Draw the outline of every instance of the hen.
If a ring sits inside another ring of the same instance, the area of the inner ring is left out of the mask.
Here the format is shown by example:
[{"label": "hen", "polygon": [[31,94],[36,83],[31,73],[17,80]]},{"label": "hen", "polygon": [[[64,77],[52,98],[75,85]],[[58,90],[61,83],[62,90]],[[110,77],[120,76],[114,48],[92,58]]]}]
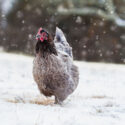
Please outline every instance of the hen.
[{"label": "hen", "polygon": [[77,66],[76,67],[73,63],[72,49],[67,42],[65,37],[62,31],[58,28],[56,28],[56,34],[54,40],[53,40],[51,36],[48,32],[41,28],[40,28],[36,36],[37,41],[36,46],[36,56],[33,62],[33,75],[34,79],[37,84],[40,91],[40,92],[46,96],[50,96],[54,95],[55,97],[55,104],[62,104],[62,103],[76,88],[78,84],[79,80],[79,74]]}]

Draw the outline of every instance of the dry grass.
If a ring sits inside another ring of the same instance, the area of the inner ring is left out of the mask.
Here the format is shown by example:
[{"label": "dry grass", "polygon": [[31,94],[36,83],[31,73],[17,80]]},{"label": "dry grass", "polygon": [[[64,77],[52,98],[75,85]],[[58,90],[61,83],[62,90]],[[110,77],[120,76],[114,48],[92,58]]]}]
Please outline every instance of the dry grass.
[{"label": "dry grass", "polygon": [[14,103],[28,103],[40,105],[53,105],[54,104],[54,100],[50,99],[46,99],[38,98],[26,100],[21,98],[18,99],[16,98],[12,99],[6,99],[7,102]]},{"label": "dry grass", "polygon": [[45,105],[53,105],[54,104],[54,100],[47,99],[41,100],[36,100],[38,99],[34,100],[30,100],[31,105],[32,104]]},{"label": "dry grass", "polygon": [[113,97],[101,96],[93,96],[90,98],[99,99],[110,98],[111,99]]}]

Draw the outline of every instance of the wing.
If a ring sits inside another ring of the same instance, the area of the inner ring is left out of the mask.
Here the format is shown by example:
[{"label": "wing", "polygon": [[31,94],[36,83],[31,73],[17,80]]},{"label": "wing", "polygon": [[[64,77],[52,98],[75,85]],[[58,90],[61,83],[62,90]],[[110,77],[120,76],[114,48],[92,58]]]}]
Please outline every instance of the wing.
[{"label": "wing", "polygon": [[69,57],[73,58],[72,53],[72,46],[71,48],[67,41],[65,37],[63,32],[62,31],[62,30],[57,27],[56,28],[56,32],[54,40],[56,48],[57,48],[58,52],[59,52],[64,55],[71,56]]}]

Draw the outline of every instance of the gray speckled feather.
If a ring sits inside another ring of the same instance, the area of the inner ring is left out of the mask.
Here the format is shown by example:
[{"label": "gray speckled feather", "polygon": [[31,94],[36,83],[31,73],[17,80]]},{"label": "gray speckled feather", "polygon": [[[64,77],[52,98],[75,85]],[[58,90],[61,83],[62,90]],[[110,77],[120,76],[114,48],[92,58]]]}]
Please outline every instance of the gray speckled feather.
[{"label": "gray speckled feather", "polygon": [[62,30],[57,27],[56,28],[56,34],[54,40],[57,50],[62,53],[68,55],[72,58],[73,58],[72,53],[72,47],[70,47],[65,37],[63,32],[62,31]]}]

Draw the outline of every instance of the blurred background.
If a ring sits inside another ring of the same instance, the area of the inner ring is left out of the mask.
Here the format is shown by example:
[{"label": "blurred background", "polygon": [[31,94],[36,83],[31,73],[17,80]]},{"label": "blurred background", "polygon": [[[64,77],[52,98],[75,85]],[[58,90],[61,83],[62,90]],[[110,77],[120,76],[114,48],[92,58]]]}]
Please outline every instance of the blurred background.
[{"label": "blurred background", "polygon": [[56,25],[63,30],[65,34],[68,41],[73,48],[74,59],[79,60],[91,61],[102,62],[121,63],[125,63],[125,0],[0,0],[0,50],[3,51],[21,53],[32,55],[34,54],[34,49],[35,39],[34,37],[37,31],[40,26],[47,28],[54,36]]}]

